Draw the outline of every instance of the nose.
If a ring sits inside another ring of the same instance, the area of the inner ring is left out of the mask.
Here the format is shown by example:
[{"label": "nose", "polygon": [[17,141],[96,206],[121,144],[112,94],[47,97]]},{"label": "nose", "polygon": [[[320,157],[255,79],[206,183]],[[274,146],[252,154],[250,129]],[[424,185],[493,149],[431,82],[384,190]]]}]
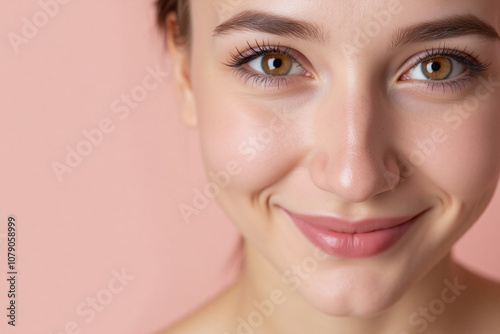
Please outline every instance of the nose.
[{"label": "nose", "polygon": [[394,189],[400,181],[400,173],[398,163],[391,144],[396,140],[391,131],[395,125],[390,116],[387,105],[379,95],[366,93],[347,96],[333,96],[324,100],[319,108],[313,127],[314,128],[311,165],[309,169],[312,179],[316,186],[323,190],[334,194],[346,202],[364,202],[381,193]]}]

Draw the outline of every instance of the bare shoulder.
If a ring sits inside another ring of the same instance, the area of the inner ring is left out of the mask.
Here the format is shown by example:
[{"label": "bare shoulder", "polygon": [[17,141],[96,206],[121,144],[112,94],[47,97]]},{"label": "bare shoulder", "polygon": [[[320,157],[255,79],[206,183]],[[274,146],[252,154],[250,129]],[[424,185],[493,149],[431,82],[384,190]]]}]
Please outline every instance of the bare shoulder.
[{"label": "bare shoulder", "polygon": [[230,287],[221,294],[214,298],[190,315],[166,330],[156,334],[219,334],[227,332],[230,324],[234,321],[234,310],[235,294],[234,287]]}]

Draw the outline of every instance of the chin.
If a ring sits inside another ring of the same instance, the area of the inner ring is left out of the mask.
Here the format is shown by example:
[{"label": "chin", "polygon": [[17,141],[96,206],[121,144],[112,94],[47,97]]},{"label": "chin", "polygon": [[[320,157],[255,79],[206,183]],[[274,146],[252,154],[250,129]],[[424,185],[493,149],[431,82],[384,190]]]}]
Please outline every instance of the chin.
[{"label": "chin", "polygon": [[367,272],[363,269],[353,270],[346,269],[344,270],[340,269],[335,272],[323,273],[319,272],[304,283],[297,291],[311,306],[325,314],[336,317],[355,317],[368,318],[379,314],[396,303],[402,297],[409,287],[410,283],[405,281],[401,278]]}]

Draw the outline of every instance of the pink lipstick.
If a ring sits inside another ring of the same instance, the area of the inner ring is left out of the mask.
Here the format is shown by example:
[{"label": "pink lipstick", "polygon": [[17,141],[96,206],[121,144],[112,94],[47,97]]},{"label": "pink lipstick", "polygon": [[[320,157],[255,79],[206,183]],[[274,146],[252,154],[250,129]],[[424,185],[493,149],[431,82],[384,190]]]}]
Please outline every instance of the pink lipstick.
[{"label": "pink lipstick", "polygon": [[381,253],[394,245],[397,241],[401,239],[413,224],[423,212],[415,215],[400,217],[374,218],[352,221],[345,220],[333,217],[309,215],[294,213],[282,208],[304,236],[311,242],[326,253],[333,256],[349,258],[364,258],[374,256]]}]

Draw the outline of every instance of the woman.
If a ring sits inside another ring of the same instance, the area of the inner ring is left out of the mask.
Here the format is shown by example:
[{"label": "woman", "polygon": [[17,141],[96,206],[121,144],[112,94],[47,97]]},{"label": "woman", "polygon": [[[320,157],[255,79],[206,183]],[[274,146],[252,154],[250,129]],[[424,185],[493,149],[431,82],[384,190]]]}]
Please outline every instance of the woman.
[{"label": "woman", "polygon": [[499,130],[500,124],[500,3],[495,0],[416,1],[380,0],[375,1],[195,0],[158,0],[158,19],[168,35],[168,44],[174,60],[175,80],[184,123],[198,129],[206,171],[214,180],[206,188],[240,230],[244,240],[245,265],[240,277],[227,291],[166,333],[316,333],[388,333],[500,333],[500,285],[482,278],[453,262],[449,249],[468,230],[484,210],[493,195],[500,171]]}]

